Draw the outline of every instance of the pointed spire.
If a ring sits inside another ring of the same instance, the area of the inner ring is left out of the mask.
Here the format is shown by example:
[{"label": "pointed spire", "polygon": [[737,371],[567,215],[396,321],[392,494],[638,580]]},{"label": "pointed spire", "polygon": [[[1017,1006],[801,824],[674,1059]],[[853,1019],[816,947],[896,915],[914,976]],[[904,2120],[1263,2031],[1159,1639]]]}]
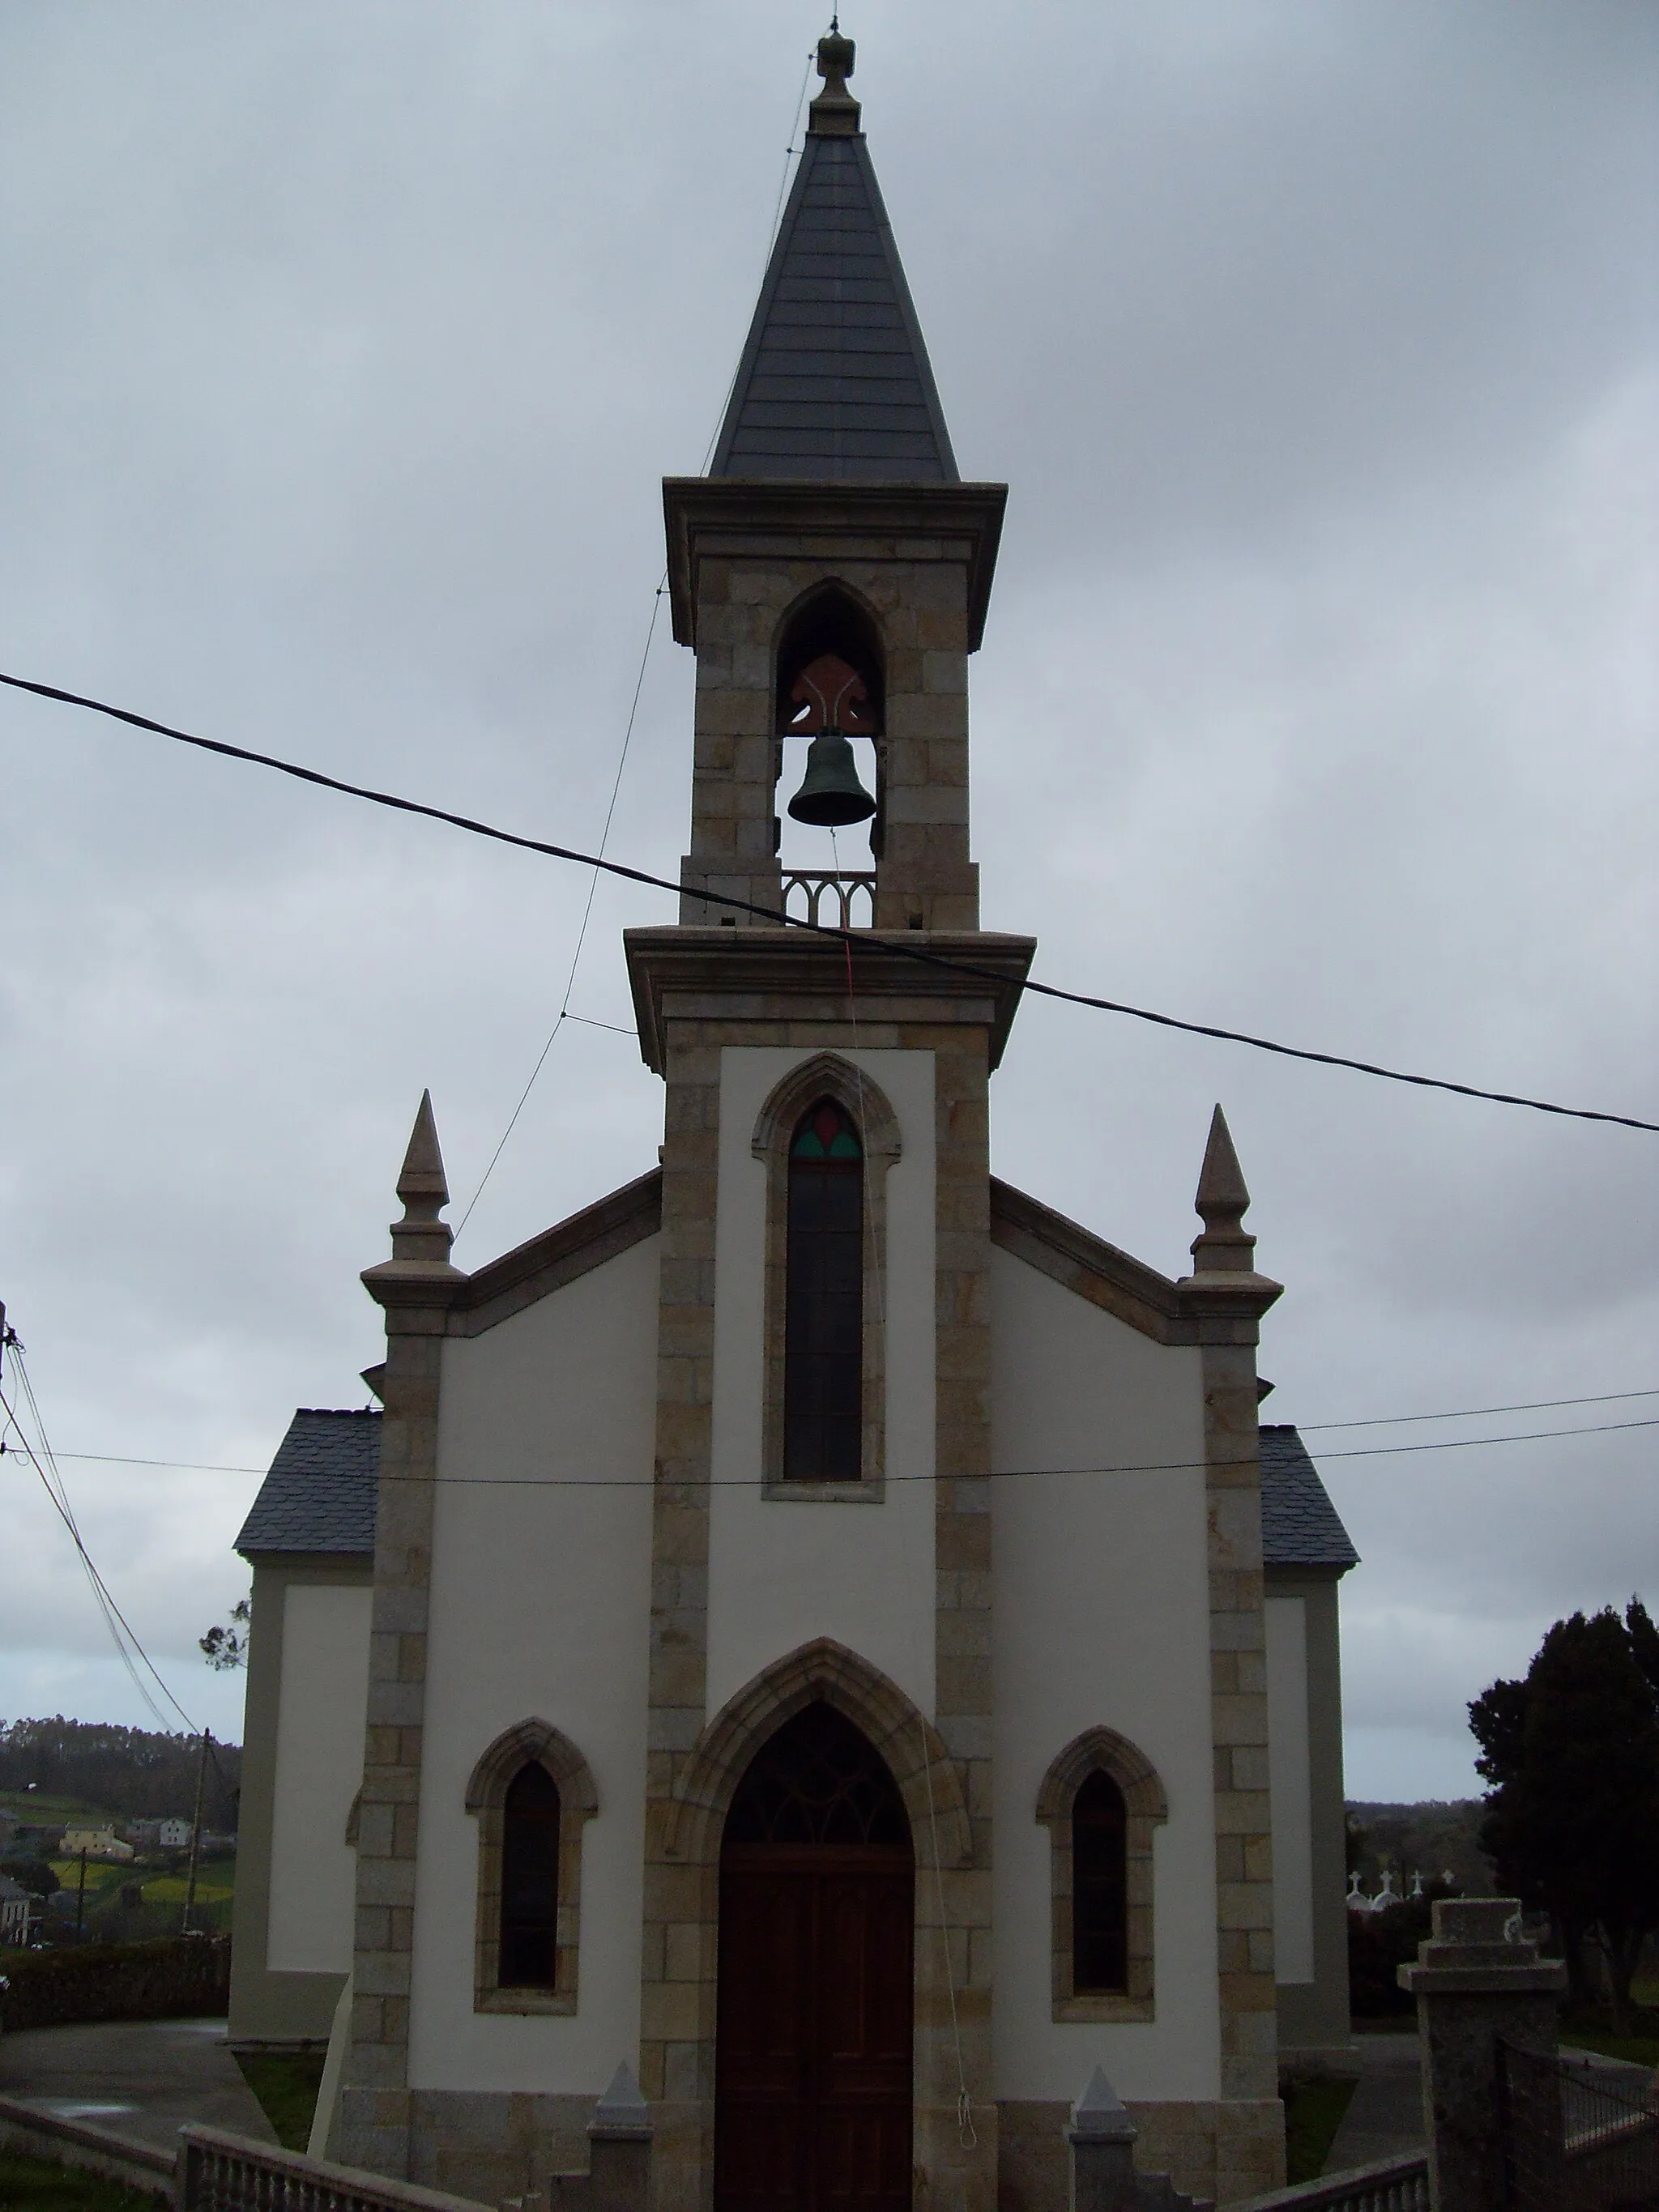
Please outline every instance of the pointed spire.
[{"label": "pointed spire", "polygon": [[1221,1106],[1214,1108],[1194,1203],[1205,1227],[1191,1248],[1197,1273],[1252,1272],[1255,1237],[1243,1228],[1243,1217],[1251,1200]]},{"label": "pointed spire", "polygon": [[438,1216],[450,1199],[428,1089],[423,1091],[397,1185],[397,1194],[404,1205],[404,1218],[392,1228],[394,1261],[447,1261],[453,1232]]},{"label": "pointed spire", "polygon": [[1072,2136],[1085,2141],[1133,2143],[1137,2133],[1133,2120],[1100,2066],[1097,2065],[1085,2089],[1072,2107]]},{"label": "pointed spire", "polygon": [[818,66],[825,87],[812,103],[802,152],[709,471],[714,478],[875,483],[956,483],[960,481],[921,333],[860,125],[860,105],[846,88],[854,59],[854,44],[835,27],[818,43]]}]

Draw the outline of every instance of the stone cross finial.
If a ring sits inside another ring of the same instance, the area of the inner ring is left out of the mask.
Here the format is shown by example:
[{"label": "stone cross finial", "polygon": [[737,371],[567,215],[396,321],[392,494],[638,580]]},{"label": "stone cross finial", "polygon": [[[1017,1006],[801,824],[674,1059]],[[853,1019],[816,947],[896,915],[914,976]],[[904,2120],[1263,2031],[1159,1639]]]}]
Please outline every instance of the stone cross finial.
[{"label": "stone cross finial", "polygon": [[438,1218],[450,1197],[428,1090],[423,1092],[397,1186],[397,1194],[404,1205],[404,1219],[392,1226],[394,1260],[447,1262],[453,1238],[452,1228]]},{"label": "stone cross finial", "polygon": [[858,131],[860,114],[860,102],[848,92],[846,81],[854,70],[855,43],[839,33],[838,18],[829,32],[818,40],[816,68],[824,81],[824,90],[811,103],[808,130],[819,135],[852,135]]},{"label": "stone cross finial", "polygon": [[1255,1237],[1243,1228],[1243,1217],[1251,1200],[1220,1104],[1214,1109],[1194,1203],[1205,1227],[1191,1248],[1197,1273],[1252,1272]]}]

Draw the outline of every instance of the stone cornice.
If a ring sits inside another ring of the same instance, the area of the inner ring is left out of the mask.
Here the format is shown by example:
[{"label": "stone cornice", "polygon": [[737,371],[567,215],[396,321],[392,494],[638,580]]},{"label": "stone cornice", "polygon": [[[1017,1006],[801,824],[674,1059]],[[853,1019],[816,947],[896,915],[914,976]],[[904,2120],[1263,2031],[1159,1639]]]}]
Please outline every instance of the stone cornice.
[{"label": "stone cornice", "polygon": [[1165,1344],[1197,1343],[1198,1333],[1182,1308],[1176,1283],[1057,1212],[994,1176],[990,1181],[992,1242],[1156,1341]]},{"label": "stone cornice", "polygon": [[[783,1024],[847,1022],[848,948],[843,940],[787,929],[670,927],[628,930],[623,939],[642,1057],[658,1074],[665,1072],[665,1020],[678,1018],[763,1025],[781,1036]],[[853,986],[860,1024],[973,1024],[990,1030],[990,1066],[999,1062],[1036,946],[1034,939],[978,932],[858,933],[851,945]],[[877,944],[950,956],[988,974],[973,975],[875,951]]]},{"label": "stone cornice", "polygon": [[659,1231],[661,1224],[662,1172],[656,1168],[488,1264],[470,1278],[451,1317],[450,1334],[477,1335]]},{"label": "stone cornice", "polygon": [[[697,568],[703,554],[801,556],[818,543],[839,557],[898,559],[964,558],[968,568],[968,641],[970,653],[981,643],[1008,489],[1000,483],[864,483],[669,477],[663,485],[673,634],[678,643],[696,645]],[[942,556],[939,542],[957,541],[961,553]],[[848,550],[854,539],[874,541],[869,552]]]}]

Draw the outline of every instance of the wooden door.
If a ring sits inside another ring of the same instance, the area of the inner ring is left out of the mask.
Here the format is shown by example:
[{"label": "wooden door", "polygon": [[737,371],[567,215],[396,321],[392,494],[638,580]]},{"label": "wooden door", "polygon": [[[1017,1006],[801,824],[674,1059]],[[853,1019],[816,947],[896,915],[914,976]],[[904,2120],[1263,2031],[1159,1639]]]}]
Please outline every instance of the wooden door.
[{"label": "wooden door", "polygon": [[755,1757],[727,1816],[720,1865],[714,2194],[716,2212],[908,2212],[911,2201],[913,1852],[903,1805],[886,1765],[852,1723],[826,1704],[811,1704],[784,1725]]},{"label": "wooden door", "polygon": [[909,2212],[911,2189],[913,1868],[908,1850],[874,1845],[757,1845],[730,1847],[722,1860],[717,2044],[715,2197],[718,2212]]}]

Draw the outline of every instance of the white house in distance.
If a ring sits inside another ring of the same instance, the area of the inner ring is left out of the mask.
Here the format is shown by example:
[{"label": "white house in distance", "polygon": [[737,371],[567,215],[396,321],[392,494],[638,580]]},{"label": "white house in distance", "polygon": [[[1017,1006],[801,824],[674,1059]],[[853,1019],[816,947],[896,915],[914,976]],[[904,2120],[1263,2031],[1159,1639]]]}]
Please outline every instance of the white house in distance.
[{"label": "white house in distance", "polygon": [[[1257,1328],[1280,1287],[1255,1269],[1245,1186],[1218,1109],[1203,1155],[1192,1273],[1173,1281],[989,1173],[988,1098],[1035,945],[981,930],[969,831],[967,665],[984,625],[1006,488],[961,479],[851,93],[851,42],[830,36],[801,161],[709,474],[664,485],[675,636],[697,656],[690,835],[679,922],[624,937],[642,1053],[666,1090],[661,1164],[470,1276],[454,1268],[434,1119],[423,1100],[402,1172],[392,1257],[364,1276],[386,1320],[379,1412],[297,1413],[239,1541],[255,1570],[231,2028],[239,2046],[337,2038],[336,2156],[490,2201],[585,2166],[596,2102],[624,2063],[649,2106],[637,2194],[664,2212],[1060,2211],[1070,2104],[1100,2065],[1135,2117],[1139,2163],[1224,2203],[1283,2177],[1278,2063],[1347,2044],[1336,1582],[1356,1557],[1293,1428],[1258,1428]],[[798,819],[872,823],[872,870],[803,874],[777,859],[780,781]],[[848,927],[850,939],[782,927],[785,905]]]}]

